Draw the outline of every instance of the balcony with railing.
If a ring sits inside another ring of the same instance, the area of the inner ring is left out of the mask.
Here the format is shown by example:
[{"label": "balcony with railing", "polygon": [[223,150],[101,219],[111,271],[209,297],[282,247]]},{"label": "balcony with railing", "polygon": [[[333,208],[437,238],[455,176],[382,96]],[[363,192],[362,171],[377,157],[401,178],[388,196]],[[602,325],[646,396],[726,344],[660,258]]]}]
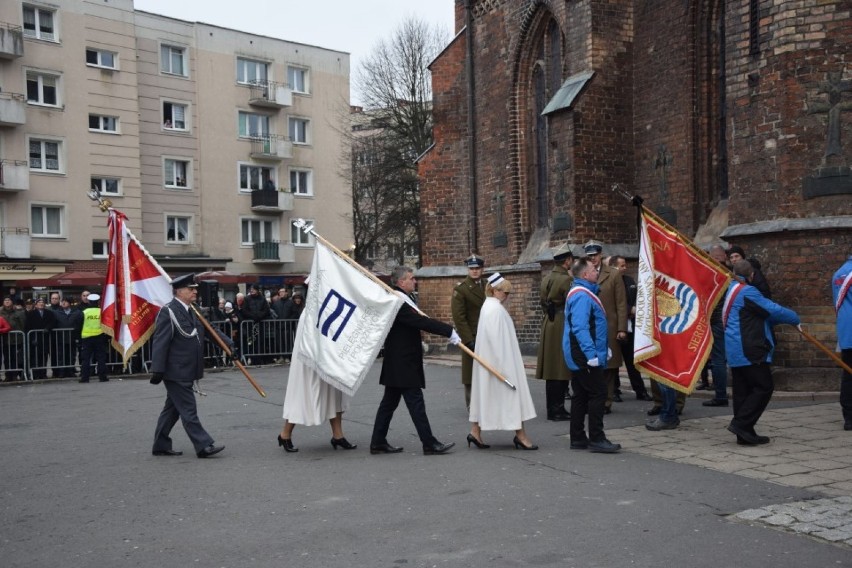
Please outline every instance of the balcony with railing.
[{"label": "balcony with railing", "polygon": [[0,256],[12,259],[28,259],[31,255],[30,251],[31,237],[28,228],[16,227],[0,227]]},{"label": "balcony with railing", "polygon": [[250,86],[249,104],[253,106],[260,107],[277,109],[292,106],[293,97],[292,90],[288,85],[271,81],[253,81]]},{"label": "balcony with railing", "polygon": [[253,243],[253,264],[276,264],[291,263],[295,261],[295,249],[292,244],[278,241],[263,241]]},{"label": "balcony with railing", "polygon": [[294,200],[292,193],[288,192],[273,190],[256,190],[251,193],[251,211],[258,213],[263,213],[278,214],[285,211],[293,211]]},{"label": "balcony with railing", "polygon": [[0,126],[13,127],[24,125],[26,122],[26,102],[23,94],[4,92],[0,92]]},{"label": "balcony with railing", "polygon": [[15,59],[23,56],[24,52],[23,30],[21,26],[14,25],[3,22],[0,22],[0,59]]},{"label": "balcony with railing", "polygon": [[0,160],[0,191],[25,191],[29,190],[29,167],[27,161],[15,160],[6,160]]},{"label": "balcony with railing", "polygon": [[251,145],[250,158],[257,160],[280,161],[280,160],[292,158],[292,144],[287,137],[271,134],[250,137]]}]

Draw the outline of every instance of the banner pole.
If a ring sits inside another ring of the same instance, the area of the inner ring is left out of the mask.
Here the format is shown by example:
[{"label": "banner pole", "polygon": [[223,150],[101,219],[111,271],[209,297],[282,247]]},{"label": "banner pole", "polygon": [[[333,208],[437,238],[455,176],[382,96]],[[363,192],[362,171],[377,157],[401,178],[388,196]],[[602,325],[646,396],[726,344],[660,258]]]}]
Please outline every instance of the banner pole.
[{"label": "banner pole", "polygon": [[[379,285],[389,293],[396,294],[395,290],[383,282],[359,264],[353,260],[346,254],[316,232],[312,224],[307,223],[304,219],[296,219],[292,223],[304,232],[312,235],[318,240],[351,266],[355,268]],[[478,362],[487,370],[511,389],[516,390],[516,387],[492,366],[482,359],[466,346],[460,343],[459,348]],[[430,317],[421,310],[417,307],[417,312],[425,317]]]},{"label": "banner pole", "polygon": [[810,342],[824,352],[840,367],[850,374],[852,374],[852,368],[848,365],[840,358],[812,335],[802,329],[797,327],[800,333]]}]

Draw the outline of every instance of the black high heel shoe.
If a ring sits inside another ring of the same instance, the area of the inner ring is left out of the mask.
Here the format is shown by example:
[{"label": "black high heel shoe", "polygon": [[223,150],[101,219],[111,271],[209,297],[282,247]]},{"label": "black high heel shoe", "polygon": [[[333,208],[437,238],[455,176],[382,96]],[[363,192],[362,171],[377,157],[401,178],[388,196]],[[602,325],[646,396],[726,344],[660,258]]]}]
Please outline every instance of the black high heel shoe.
[{"label": "black high heel shoe", "polygon": [[529,450],[537,450],[539,449],[537,445],[525,446],[516,435],[513,440],[514,445],[516,449]]},{"label": "black high heel shoe", "polygon": [[475,438],[472,434],[468,434],[467,437],[468,446],[469,448],[472,442],[477,448],[481,449],[485,449],[490,448],[490,445],[480,441]]},{"label": "black high heel shoe", "polygon": [[283,447],[286,452],[291,453],[298,452],[298,448],[293,445],[291,439],[285,439],[278,435],[278,446]]},{"label": "black high heel shoe", "polygon": [[339,447],[343,448],[345,450],[352,450],[357,448],[357,444],[352,444],[344,437],[338,439],[334,438],[331,438],[331,444],[335,450]]}]

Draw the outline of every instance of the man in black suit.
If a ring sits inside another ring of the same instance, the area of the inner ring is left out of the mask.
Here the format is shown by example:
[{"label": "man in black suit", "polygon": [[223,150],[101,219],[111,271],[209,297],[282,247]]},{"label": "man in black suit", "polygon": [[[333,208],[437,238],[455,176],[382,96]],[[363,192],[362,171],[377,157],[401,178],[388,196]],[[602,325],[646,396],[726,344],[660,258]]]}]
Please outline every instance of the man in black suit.
[{"label": "man in black suit", "polygon": [[[197,296],[197,285],[194,280],[194,273],[173,279],[172,284],[175,297],[158,312],[152,339],[152,384],[163,382],[167,392],[165,405],[158,419],[152,453],[156,456],[180,456],[182,452],[173,450],[169,434],[179,418],[192,442],[198,458],[207,458],[223,450],[224,446],[217,446],[202,426],[197,414],[196,402],[192,387],[193,382],[202,378],[204,369],[203,350],[205,329],[191,308]],[[232,348],[233,342],[219,331],[220,337]]]},{"label": "man in black suit", "polygon": [[426,387],[423,363],[423,352],[420,330],[448,337],[453,344],[461,343],[461,339],[452,326],[425,316],[418,312],[410,294],[415,291],[416,283],[412,268],[397,266],[393,271],[391,279],[395,289],[406,302],[400,309],[385,341],[383,365],[379,383],[385,386],[385,392],[377,412],[370,447],[371,454],[402,452],[403,448],[391,446],[386,438],[394,411],[402,398],[405,402],[422,444],[424,454],[429,455],[446,453],[455,443],[443,444],[433,436],[426,412],[422,389]]}]

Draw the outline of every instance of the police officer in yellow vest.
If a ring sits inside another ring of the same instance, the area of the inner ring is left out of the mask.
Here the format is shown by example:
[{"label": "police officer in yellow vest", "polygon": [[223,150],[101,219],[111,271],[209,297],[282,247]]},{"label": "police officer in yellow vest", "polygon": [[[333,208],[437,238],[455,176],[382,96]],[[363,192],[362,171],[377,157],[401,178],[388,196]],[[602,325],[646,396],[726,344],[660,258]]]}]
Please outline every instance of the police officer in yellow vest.
[{"label": "police officer in yellow vest", "polygon": [[107,360],[108,336],[103,333],[101,326],[101,310],[99,306],[100,297],[97,293],[88,295],[89,307],[83,311],[83,324],[81,334],[81,343],[80,360],[81,374],[80,383],[88,383],[90,378],[93,356],[97,366],[96,371],[100,382],[108,381],[106,364]]}]

